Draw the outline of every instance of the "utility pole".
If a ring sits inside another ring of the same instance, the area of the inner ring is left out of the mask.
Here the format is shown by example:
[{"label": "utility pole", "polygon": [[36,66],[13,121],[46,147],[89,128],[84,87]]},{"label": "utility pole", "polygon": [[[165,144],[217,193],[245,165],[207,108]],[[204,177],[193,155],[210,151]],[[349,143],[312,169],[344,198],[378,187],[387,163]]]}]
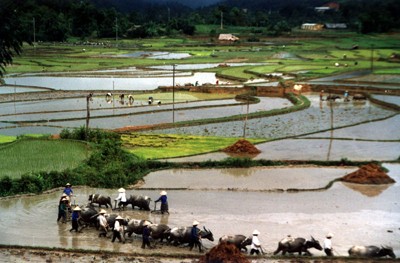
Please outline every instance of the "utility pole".
[{"label": "utility pole", "polygon": [[86,124],[85,135],[87,141],[88,138],[89,129],[90,113],[90,102],[92,99],[93,93],[90,93],[86,98],[87,105],[87,109]]},{"label": "utility pole", "polygon": [[370,62],[371,66],[370,65],[371,74],[373,71],[373,56],[374,50],[374,46],[372,43],[371,48],[371,58]]},{"label": "utility pole", "polygon": [[174,64],[172,65],[173,69],[173,81],[172,92],[173,108],[173,124],[175,121],[175,69],[176,65]]},{"label": "utility pole", "polygon": [[221,30],[223,30],[223,13],[221,10]]},{"label": "utility pole", "polygon": [[247,97],[247,109],[244,123],[243,134],[243,139],[246,139],[246,133],[247,123],[249,111],[249,97]]},{"label": "utility pole", "polygon": [[115,18],[115,23],[116,37],[116,41],[118,41],[118,18]]},{"label": "utility pole", "polygon": [[35,24],[35,18],[33,18],[33,43],[35,46],[36,39]]}]

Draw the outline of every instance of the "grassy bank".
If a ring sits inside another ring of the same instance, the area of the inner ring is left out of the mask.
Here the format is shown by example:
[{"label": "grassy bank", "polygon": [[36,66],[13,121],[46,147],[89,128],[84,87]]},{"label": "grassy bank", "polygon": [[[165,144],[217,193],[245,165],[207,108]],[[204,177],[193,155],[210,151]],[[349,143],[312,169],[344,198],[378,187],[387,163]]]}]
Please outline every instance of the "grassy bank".
[{"label": "grassy bank", "polygon": [[57,140],[37,139],[22,139],[6,145],[3,145],[0,149],[0,162],[2,166],[1,176],[8,176],[12,178],[18,178],[22,175],[30,172],[32,173],[42,171],[61,171],[65,169],[71,169],[76,167],[90,155],[90,148],[84,143],[76,141]]},{"label": "grassy bank", "polygon": [[[143,134],[134,133],[130,134],[126,134],[122,136],[123,146],[125,148],[132,153],[146,159],[158,159],[178,157],[196,155],[205,153],[218,151],[231,145],[237,141],[237,138],[206,137],[202,136],[176,135],[171,134],[171,135],[162,134],[158,135],[150,134]],[[249,139],[250,142],[257,143],[265,141],[265,139]]]}]

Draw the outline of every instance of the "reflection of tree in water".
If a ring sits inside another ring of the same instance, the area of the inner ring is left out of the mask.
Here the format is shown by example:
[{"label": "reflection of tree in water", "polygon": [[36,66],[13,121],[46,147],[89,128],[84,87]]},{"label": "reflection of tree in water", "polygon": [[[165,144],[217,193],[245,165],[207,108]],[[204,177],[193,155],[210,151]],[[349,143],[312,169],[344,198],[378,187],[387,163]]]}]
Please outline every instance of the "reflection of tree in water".
[{"label": "reflection of tree in water", "polygon": [[251,176],[254,172],[254,170],[253,169],[243,168],[237,168],[233,169],[222,169],[220,170],[221,174],[228,175],[236,177],[244,177]]},{"label": "reflection of tree in water", "polygon": [[391,186],[392,184],[371,185],[360,184],[352,183],[342,182],[342,184],[351,189],[355,191],[359,192],[364,195],[370,197],[374,197],[379,195]]}]

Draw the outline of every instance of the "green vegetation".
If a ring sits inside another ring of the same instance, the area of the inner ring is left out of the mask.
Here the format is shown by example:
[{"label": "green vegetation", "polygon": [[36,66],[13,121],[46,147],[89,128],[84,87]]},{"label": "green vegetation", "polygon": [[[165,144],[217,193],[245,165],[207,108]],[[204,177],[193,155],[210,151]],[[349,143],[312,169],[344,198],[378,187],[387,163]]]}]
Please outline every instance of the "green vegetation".
[{"label": "green vegetation", "polygon": [[[198,163],[173,163],[145,160],[133,154],[129,153],[122,148],[122,143],[118,136],[105,132],[101,137],[105,139],[99,141],[101,142],[93,146],[93,154],[77,167],[73,169],[69,168],[61,171],[45,171],[29,172],[18,177],[2,176],[0,179],[0,196],[5,196],[26,193],[40,193],[46,190],[63,186],[66,182],[70,182],[76,185],[87,185],[93,187],[111,188],[125,186],[133,184],[144,177],[149,172],[160,169],[177,168],[214,168],[263,166],[314,164],[329,166],[350,165],[357,165],[364,164],[364,162],[351,162],[347,160],[325,162],[313,161],[308,162],[304,161],[285,161],[253,160],[246,158],[227,158],[221,161],[209,161]],[[29,151],[24,154],[28,154],[32,157],[37,156],[36,161],[39,162],[43,160],[48,161],[47,157],[40,154],[36,151]],[[72,143],[68,141],[61,140],[56,142],[64,145]],[[74,132],[64,132],[64,134],[80,134],[79,130]],[[69,151],[68,156],[74,156],[76,152]],[[28,140],[26,139],[21,142],[29,141],[37,143],[39,140]],[[59,156],[59,158],[68,158],[65,156]],[[40,144],[47,142],[42,140]],[[1,155],[5,154],[0,150]],[[21,153],[25,152],[20,150]]]},{"label": "green vegetation", "polygon": [[[297,81],[313,77],[323,77],[328,75],[360,70],[370,69],[372,54],[374,61],[374,74],[398,74],[398,62],[390,61],[390,56],[397,51],[400,38],[400,34],[382,35],[361,35],[353,33],[347,37],[343,37],[339,34],[328,39],[322,37],[318,38],[294,40],[289,38],[285,39],[273,39],[262,37],[263,41],[251,43],[233,43],[229,45],[222,45],[217,42],[210,47],[202,38],[153,38],[129,40],[125,39],[122,45],[114,40],[109,40],[110,45],[106,48],[99,46],[77,46],[65,44],[52,45],[44,43],[34,46],[24,46],[24,53],[14,59],[14,65],[6,69],[10,73],[45,72],[78,72],[88,70],[97,70],[113,68],[144,67],[160,65],[244,62],[248,65],[202,69],[196,71],[216,72],[218,76],[229,79],[243,81],[258,77],[265,74],[276,72],[295,75]],[[165,60],[137,57],[122,57],[118,55],[136,52],[139,51],[165,51],[177,53],[190,53],[191,57],[178,60]],[[251,65],[251,63],[262,63],[262,65]],[[271,41],[270,45],[264,44]],[[339,63],[339,68],[334,64]]]},{"label": "green vegetation", "polygon": [[12,136],[0,135],[0,144],[9,143],[14,141],[18,138],[16,136]]},{"label": "green vegetation", "polygon": [[6,175],[12,178],[18,178],[27,173],[32,173],[42,171],[61,171],[68,168],[75,168],[90,155],[90,151],[86,145],[82,142],[53,140],[37,139],[27,139],[21,139],[10,144],[0,147],[0,162],[2,165],[2,176]]},{"label": "green vegetation", "polygon": [[[227,147],[233,144],[237,141],[237,138],[206,137],[202,136],[176,135],[165,135],[143,134],[134,133],[130,134],[122,135],[123,147],[126,148],[130,152],[138,156],[148,159],[160,159],[194,155],[217,151]],[[252,143],[257,143],[264,142],[266,139],[247,139]]]}]

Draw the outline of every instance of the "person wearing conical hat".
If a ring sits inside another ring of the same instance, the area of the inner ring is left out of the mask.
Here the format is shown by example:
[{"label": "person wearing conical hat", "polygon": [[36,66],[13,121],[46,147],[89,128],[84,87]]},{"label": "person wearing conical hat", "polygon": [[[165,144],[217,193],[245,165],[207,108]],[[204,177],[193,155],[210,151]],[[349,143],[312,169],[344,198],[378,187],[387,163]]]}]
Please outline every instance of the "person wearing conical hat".
[{"label": "person wearing conical hat", "polygon": [[145,221],[143,224],[142,240],[142,244],[141,248],[144,249],[145,249],[146,245],[150,248],[152,248],[150,242],[150,229],[149,227],[150,223],[149,221]]},{"label": "person wearing conical hat", "polygon": [[65,187],[63,191],[63,193],[64,193],[69,197],[70,197],[74,194],[73,193],[72,187],[70,183],[67,183],[65,186]]},{"label": "person wearing conical hat", "polygon": [[161,201],[161,214],[167,213],[169,214],[168,208],[167,193],[167,192],[163,190],[163,191],[160,192],[160,197],[154,202],[156,203],[160,201]]},{"label": "person wearing conical hat", "polygon": [[58,207],[58,216],[57,221],[58,223],[60,219],[62,219],[62,223],[66,223],[67,207],[67,205],[68,201],[66,197],[62,197],[60,200]]},{"label": "person wearing conical hat", "polygon": [[77,206],[73,209],[71,218],[72,224],[72,228],[70,230],[71,233],[74,229],[75,231],[76,232],[82,232],[78,230],[79,226],[78,221],[80,217],[81,208],[78,206]]},{"label": "person wearing conical hat", "polygon": [[259,255],[262,251],[261,243],[258,237],[260,234],[261,233],[257,230],[254,230],[253,232],[251,248],[250,253],[250,255],[256,254]]},{"label": "person wearing conical hat", "polygon": [[100,229],[99,233],[99,237],[103,236],[106,237],[108,232],[108,223],[106,218],[105,215],[107,213],[106,210],[102,209],[101,209],[97,218],[97,219],[99,222]]},{"label": "person wearing conical hat", "polygon": [[324,250],[325,254],[329,257],[332,257],[333,255],[332,249],[333,251],[332,244],[332,240],[331,240],[333,236],[333,234],[332,233],[328,233],[326,236],[325,240],[324,241]]},{"label": "person wearing conical hat", "polygon": [[123,219],[122,217],[118,215],[115,219],[115,221],[113,231],[113,236],[111,242],[114,242],[116,238],[117,240],[118,238],[119,242],[125,243],[126,242],[122,239],[123,227],[122,223]]},{"label": "person wearing conical hat", "polygon": [[127,204],[126,192],[124,188],[120,188],[119,190],[118,188],[118,193],[119,193],[117,198],[115,200],[115,208],[117,208],[117,203],[119,200],[118,207],[120,210],[121,208],[121,204],[123,208],[124,209]]},{"label": "person wearing conical hat", "polygon": [[192,224],[192,226],[190,234],[190,239],[189,246],[191,251],[195,245],[199,247],[199,251],[201,251],[202,246],[201,241],[201,237],[199,234],[200,230],[197,226],[199,225],[199,222],[195,220],[194,220]]}]

